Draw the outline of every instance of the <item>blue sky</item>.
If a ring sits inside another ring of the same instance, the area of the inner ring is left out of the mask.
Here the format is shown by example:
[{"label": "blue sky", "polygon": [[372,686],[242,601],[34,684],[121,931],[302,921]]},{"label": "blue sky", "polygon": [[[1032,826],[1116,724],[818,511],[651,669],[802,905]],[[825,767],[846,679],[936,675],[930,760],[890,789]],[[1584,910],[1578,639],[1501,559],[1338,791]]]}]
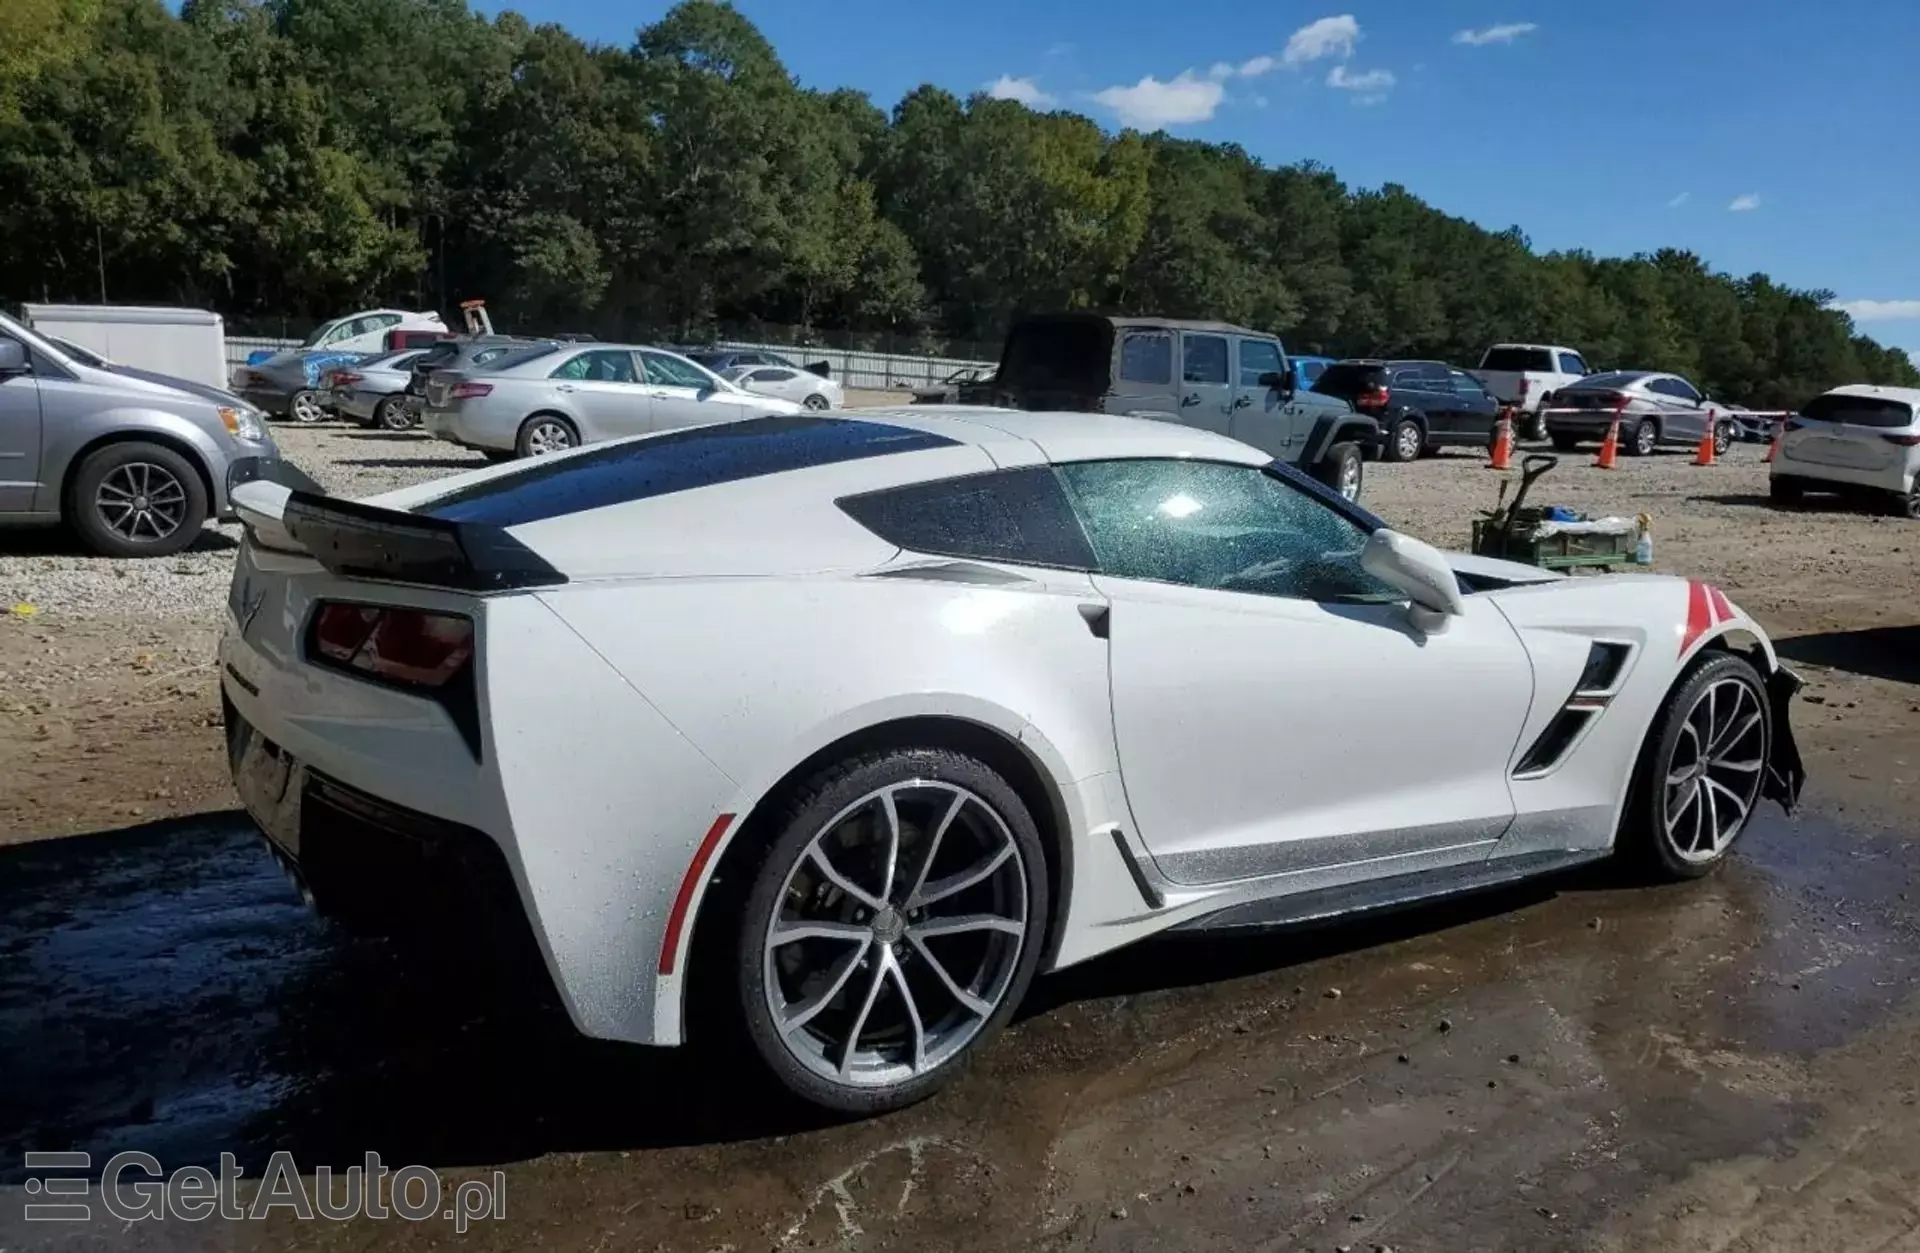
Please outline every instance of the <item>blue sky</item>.
[{"label": "blue sky", "polygon": [[[963,94],[983,90],[1193,138],[1235,142],[1272,165],[1317,158],[1353,186],[1398,182],[1440,208],[1497,229],[1517,223],[1540,249],[1583,247],[1604,255],[1682,246],[1737,276],[1760,270],[1796,287],[1831,289],[1869,335],[1920,354],[1920,101],[1912,71],[1920,62],[1920,2],[1907,0],[1336,0],[1332,5],[1281,0],[913,0],[738,0],[805,86],[860,88],[885,109],[923,81]],[[669,4],[570,0],[478,0],[483,11],[514,7],[534,21],[557,21],[586,39],[625,44]]]}]

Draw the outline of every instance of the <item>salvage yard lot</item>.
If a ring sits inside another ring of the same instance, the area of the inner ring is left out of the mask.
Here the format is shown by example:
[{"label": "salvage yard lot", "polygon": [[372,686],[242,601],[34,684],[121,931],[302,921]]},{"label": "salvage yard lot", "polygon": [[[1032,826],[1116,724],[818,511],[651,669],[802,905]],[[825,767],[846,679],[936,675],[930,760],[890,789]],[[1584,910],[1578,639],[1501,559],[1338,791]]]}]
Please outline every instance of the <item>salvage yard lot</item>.
[{"label": "salvage yard lot", "polygon": [[[0,842],[98,829],[231,805],[218,726],[218,698],[213,657],[238,531],[228,524],[179,557],[131,563],[86,557],[57,533],[0,533],[0,606],[31,606],[0,619],[0,731]],[[1883,672],[1915,662],[1915,605],[1920,602],[1920,525],[1837,506],[1785,513],[1769,507],[1760,448],[1738,445],[1717,467],[1699,468],[1679,452],[1623,461],[1613,472],[1593,469],[1591,454],[1569,455],[1534,487],[1533,504],[1562,503],[1593,514],[1653,515],[1657,570],[1715,580],[1779,639],[1808,637],[1783,646],[1811,680],[1811,703],[1799,710],[1817,797],[1835,780],[1822,756],[1838,756],[1853,805],[1897,807],[1911,771],[1904,756],[1872,764],[1889,745],[1920,743],[1920,712],[1912,689]],[[276,428],[283,452],[335,494],[362,496],[482,466],[481,458],[416,433],[394,434],[332,426]],[[1364,502],[1390,523],[1444,547],[1465,548],[1476,512],[1492,506],[1501,477],[1473,454],[1453,453],[1407,465],[1369,464]]]},{"label": "salvage yard lot", "polygon": [[[236,539],[227,526],[181,557],[135,564],[88,558],[51,534],[0,537],[0,610],[0,661],[0,1004],[0,1034],[23,1043],[1,1075],[0,1184],[27,1147],[149,1148],[170,1166],[236,1150],[255,1179],[265,1150],[290,1148],[303,1166],[352,1164],[369,1148],[458,1175],[502,1170],[509,1218],[463,1236],[461,1248],[969,1250],[1454,1249],[1911,1248],[1920,1175],[1920,931],[1913,918],[1912,784],[1920,748],[1920,526],[1852,511],[1780,513],[1767,506],[1760,450],[1745,446],[1713,469],[1667,454],[1600,472],[1575,455],[1535,486],[1535,502],[1654,518],[1658,570],[1714,579],[1764,623],[1811,684],[1795,715],[1811,774],[1806,811],[1789,822],[1769,806],[1725,870],[1705,882],[1648,890],[1599,874],[1297,936],[1155,943],[1038,981],[1015,1025],[950,1092],[891,1117],[826,1128],[744,1099],[697,1048],[664,1054],[585,1043],[525,1010],[475,1008],[466,953],[456,974],[353,943],[309,918],[236,813],[221,746],[214,650]],[[279,430],[284,452],[332,491],[358,496],[483,464],[426,438],[328,428]],[[1365,501],[1397,527],[1456,548],[1502,479],[1476,456],[1453,454],[1408,465],[1370,465]],[[222,1232],[233,1249],[440,1247],[433,1224],[260,1223]]]}]

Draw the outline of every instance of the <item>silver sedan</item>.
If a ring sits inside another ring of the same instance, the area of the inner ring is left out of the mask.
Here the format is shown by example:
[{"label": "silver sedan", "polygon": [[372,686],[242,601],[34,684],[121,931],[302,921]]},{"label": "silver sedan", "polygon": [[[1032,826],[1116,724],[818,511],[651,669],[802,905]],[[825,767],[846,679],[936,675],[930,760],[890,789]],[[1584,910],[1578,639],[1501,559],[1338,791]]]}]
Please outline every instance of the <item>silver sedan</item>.
[{"label": "silver sedan", "polygon": [[1725,453],[1737,429],[1724,404],[1718,404],[1679,375],[1648,371],[1617,371],[1587,376],[1555,393],[1551,405],[1542,410],[1548,434],[1555,447],[1565,452],[1604,438],[1616,415],[1620,420],[1620,450],[1635,455],[1650,455],[1661,445],[1695,447],[1713,421],[1715,453]]},{"label": "silver sedan", "polygon": [[338,415],[367,427],[379,426],[391,430],[406,430],[413,422],[406,410],[404,392],[410,376],[410,364],[425,350],[413,349],[382,355],[328,371],[329,403]]},{"label": "silver sedan", "polygon": [[436,371],[427,382],[423,427],[437,438],[475,449],[495,459],[541,455],[607,439],[728,421],[804,412],[798,403],[747,392],[680,355],[641,346],[548,343],[518,349],[478,369]]}]

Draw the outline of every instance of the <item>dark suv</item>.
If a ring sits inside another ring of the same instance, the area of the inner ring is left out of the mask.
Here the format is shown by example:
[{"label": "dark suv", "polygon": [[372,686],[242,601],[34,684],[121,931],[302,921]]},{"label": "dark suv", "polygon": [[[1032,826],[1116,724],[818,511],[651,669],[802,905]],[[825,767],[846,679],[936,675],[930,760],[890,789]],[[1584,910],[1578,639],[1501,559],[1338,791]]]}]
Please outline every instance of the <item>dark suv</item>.
[{"label": "dark suv", "polygon": [[1016,323],[1007,337],[993,392],[994,403],[1019,409],[1094,412],[1167,421],[1227,435],[1308,472],[1349,499],[1357,499],[1362,486],[1362,456],[1380,440],[1380,425],[1336,396],[1297,389],[1284,347],[1275,336],[1225,323],[1072,313],[1033,316]]},{"label": "dark suv", "polygon": [[1480,382],[1465,371],[1436,361],[1350,359],[1329,366],[1314,384],[1313,391],[1342,399],[1377,420],[1384,433],[1380,453],[1388,461],[1409,461],[1444,446],[1484,448],[1490,445],[1501,405]]}]

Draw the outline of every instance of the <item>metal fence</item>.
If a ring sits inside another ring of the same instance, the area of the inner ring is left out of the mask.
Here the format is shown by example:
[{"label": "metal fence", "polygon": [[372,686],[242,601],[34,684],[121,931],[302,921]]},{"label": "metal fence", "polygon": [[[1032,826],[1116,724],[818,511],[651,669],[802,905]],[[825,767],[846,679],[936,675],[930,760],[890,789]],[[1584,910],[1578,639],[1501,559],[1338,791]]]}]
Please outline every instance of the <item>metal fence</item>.
[{"label": "metal fence", "polygon": [[[778,343],[727,339],[712,345],[717,349],[755,350],[775,353],[804,366],[826,361],[833,378],[849,388],[884,390],[906,389],[937,384],[959,371],[978,368],[993,369],[997,362],[948,357],[927,356],[819,347],[794,347]],[[256,353],[272,353],[300,347],[300,340],[250,336],[227,336],[225,343],[229,374]]]}]

